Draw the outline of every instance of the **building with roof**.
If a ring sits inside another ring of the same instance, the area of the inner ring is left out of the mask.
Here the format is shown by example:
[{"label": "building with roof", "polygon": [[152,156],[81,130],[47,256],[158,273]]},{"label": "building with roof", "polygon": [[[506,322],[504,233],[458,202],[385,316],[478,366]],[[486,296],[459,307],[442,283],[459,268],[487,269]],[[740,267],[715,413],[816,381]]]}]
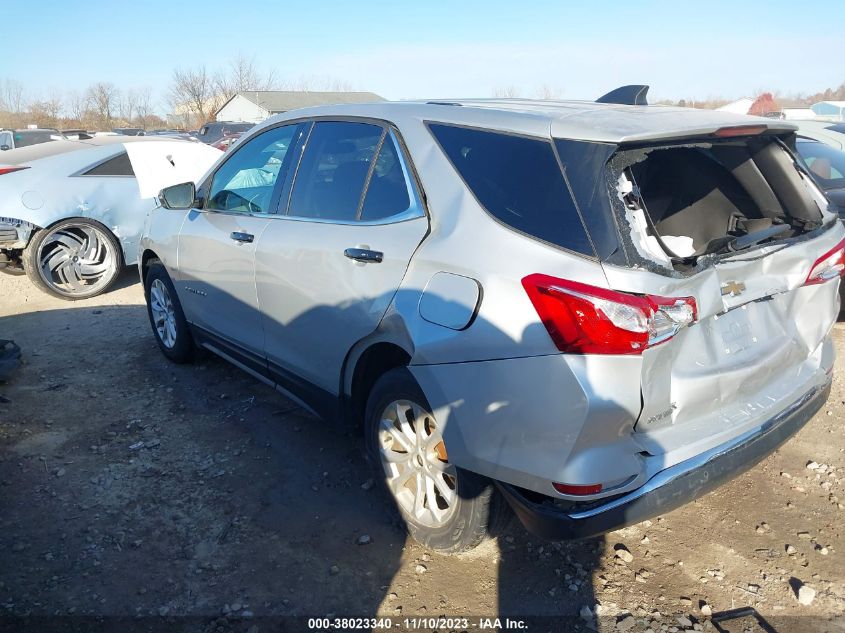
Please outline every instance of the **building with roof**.
[{"label": "building with roof", "polygon": [[385,99],[371,92],[325,92],[303,91],[242,91],[230,98],[214,113],[217,121],[240,121],[257,123],[272,115],[300,108],[321,105],[376,102],[384,101]]},{"label": "building with roof", "polygon": [[791,120],[809,120],[815,118],[816,116],[815,112],[809,107],[783,107],[781,111],[784,119]]},{"label": "building with roof", "polygon": [[830,120],[839,121],[845,121],[845,101],[822,101],[812,105],[811,108],[817,117],[824,117]]}]

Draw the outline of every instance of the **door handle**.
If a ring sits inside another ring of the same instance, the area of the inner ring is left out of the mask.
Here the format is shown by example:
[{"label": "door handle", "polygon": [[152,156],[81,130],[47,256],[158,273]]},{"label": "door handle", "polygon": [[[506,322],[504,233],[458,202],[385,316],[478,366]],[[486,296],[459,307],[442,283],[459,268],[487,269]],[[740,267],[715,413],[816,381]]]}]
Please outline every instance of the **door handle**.
[{"label": "door handle", "polygon": [[254,240],[254,235],[249,233],[241,232],[233,232],[230,234],[230,238],[235,241],[243,243],[252,243]]},{"label": "door handle", "polygon": [[356,261],[367,263],[381,263],[383,260],[383,253],[378,251],[356,248],[347,248],[344,252],[345,256]]}]

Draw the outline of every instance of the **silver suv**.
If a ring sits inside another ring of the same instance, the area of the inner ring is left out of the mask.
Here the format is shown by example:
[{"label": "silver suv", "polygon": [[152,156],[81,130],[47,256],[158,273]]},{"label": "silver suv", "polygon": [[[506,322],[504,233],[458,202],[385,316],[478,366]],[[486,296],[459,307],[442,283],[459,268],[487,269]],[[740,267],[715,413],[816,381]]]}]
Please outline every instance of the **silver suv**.
[{"label": "silver suv", "polygon": [[329,420],[362,425],[367,453],[412,535],[429,547],[452,552],[473,547],[511,507],[529,531],[550,539],[594,536],[675,508],[751,467],[804,425],[828,398],[834,361],[830,331],[838,313],[845,230],[824,196],[793,156],[794,128],[787,122],[676,108],[512,99],[326,106],[274,116],[252,130],[200,181],[164,189],[142,239],[140,265],[152,328],[162,352],[175,363],[189,361],[196,346],[211,350]]}]

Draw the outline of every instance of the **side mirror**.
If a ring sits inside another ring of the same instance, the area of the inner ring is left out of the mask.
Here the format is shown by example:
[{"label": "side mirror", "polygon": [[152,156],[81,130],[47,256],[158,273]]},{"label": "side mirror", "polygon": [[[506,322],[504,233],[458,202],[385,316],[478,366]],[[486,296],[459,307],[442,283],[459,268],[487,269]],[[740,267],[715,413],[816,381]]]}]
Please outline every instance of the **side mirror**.
[{"label": "side mirror", "polygon": [[193,182],[187,182],[167,187],[161,190],[159,194],[159,201],[164,208],[176,210],[187,210],[194,206],[196,195],[196,190]]}]

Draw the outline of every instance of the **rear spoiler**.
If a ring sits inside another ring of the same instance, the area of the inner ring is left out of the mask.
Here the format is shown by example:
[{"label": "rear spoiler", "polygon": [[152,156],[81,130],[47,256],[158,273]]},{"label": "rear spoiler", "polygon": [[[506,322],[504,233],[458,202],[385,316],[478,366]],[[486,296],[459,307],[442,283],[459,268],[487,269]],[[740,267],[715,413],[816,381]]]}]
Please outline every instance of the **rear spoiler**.
[{"label": "rear spoiler", "polygon": [[617,88],[596,99],[596,103],[602,103],[628,105],[648,105],[647,98],[647,94],[649,89],[649,85],[625,85]]}]

